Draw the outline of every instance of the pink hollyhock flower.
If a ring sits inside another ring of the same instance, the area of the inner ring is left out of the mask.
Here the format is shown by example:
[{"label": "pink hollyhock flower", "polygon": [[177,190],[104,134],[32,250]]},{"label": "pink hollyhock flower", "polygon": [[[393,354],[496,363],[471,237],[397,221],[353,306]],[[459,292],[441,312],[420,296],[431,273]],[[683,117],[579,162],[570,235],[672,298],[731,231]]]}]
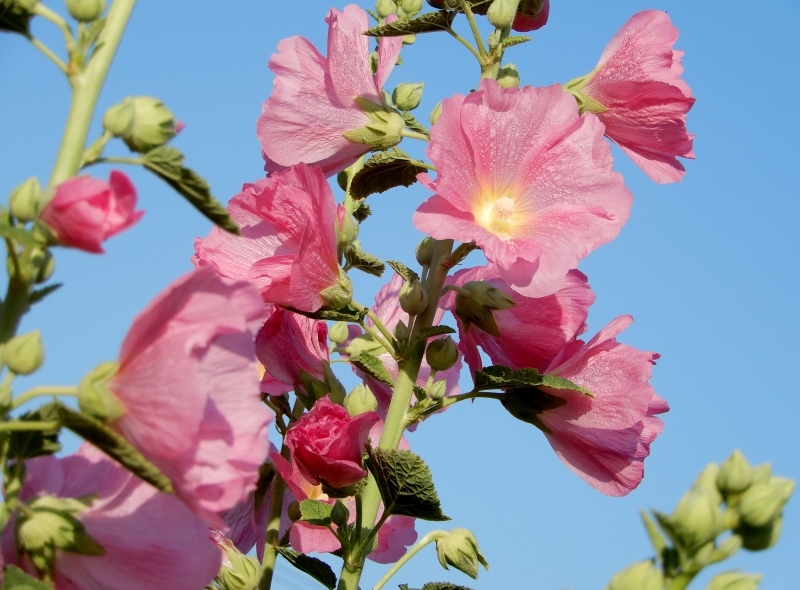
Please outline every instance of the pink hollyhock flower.
[{"label": "pink hollyhock flower", "polygon": [[324,364],[330,360],[327,344],[328,327],[324,321],[314,320],[281,308],[275,308],[256,337],[256,355],[266,370],[261,382],[263,391],[271,395],[279,395],[292,390],[301,382],[301,371],[312,377],[321,381],[325,381],[325,371]]},{"label": "pink hollyhock flower", "polygon": [[88,176],[78,176],[67,180],[56,187],[53,198],[46,204],[41,212],[40,219],[53,230],[63,245],[94,253],[103,253],[102,242],[135,224],[143,215],[144,211],[134,211],[136,204],[136,190],[128,177],[122,172],[112,170],[108,183]]},{"label": "pink hollyhock flower", "polygon": [[221,279],[212,269],[204,268],[188,273],[173,283],[136,317],[122,345],[118,371],[107,385],[124,407],[125,414],[109,423],[170,479],[179,497],[214,526],[223,526],[217,513],[228,509],[245,498],[255,485],[260,467],[268,453],[267,429],[273,414],[261,403],[254,347],[255,334],[263,318],[264,307],[256,289],[248,283]]},{"label": "pink hollyhock flower", "polygon": [[676,157],[693,158],[693,137],[686,130],[686,115],[695,102],[689,87],[680,77],[683,70],[681,63],[683,52],[672,49],[679,32],[671,23],[667,13],[648,9],[633,16],[612,39],[603,52],[595,70],[586,76],[567,84],[567,89],[575,94],[584,109],[595,113],[606,127],[605,134],[618,145],[650,178],[660,183],[680,181],[685,173],[684,167]]},{"label": "pink hollyhock flower", "polygon": [[319,166],[328,177],[346,168],[371,149],[370,145],[349,140],[344,134],[372,125],[373,121],[358,104],[356,99],[372,103],[376,109],[399,121],[398,133],[403,126],[401,117],[383,108],[382,88],[398,57],[402,44],[401,37],[380,38],[377,71],[372,73],[370,61],[369,38],[361,34],[369,28],[368,13],[354,5],[348,5],[342,12],[332,8],[326,18],[329,27],[327,57],[323,57],[307,39],[297,36],[282,40],[278,46],[279,52],[271,57],[269,67],[275,73],[274,90],[271,97],[264,103],[262,113],[258,120],[257,134],[262,146],[267,172],[271,173],[302,162]]},{"label": "pink hollyhock flower", "polygon": [[[85,442],[75,454],[59,459],[51,455],[26,461],[26,479],[19,498],[25,502],[37,497],[81,498],[90,495],[95,497],[86,510],[76,516],[87,532],[106,552],[98,557],[63,551],[56,551],[55,590],[87,590],[195,590],[208,584],[220,569],[221,553],[208,537],[208,525],[174,496],[163,493],[134,476],[91,445]],[[28,557],[20,558],[15,549],[13,521],[2,535],[3,556],[6,563],[14,563],[30,572],[34,571]]]},{"label": "pink hollyhock flower", "polygon": [[332,192],[320,169],[301,164],[251,184],[245,184],[242,191],[230,200],[228,210],[241,229],[241,238],[215,227],[205,239],[196,239],[194,262],[197,266],[211,266],[222,276],[239,280],[250,280],[256,284],[266,302],[312,312],[326,306],[339,309],[348,302],[352,293],[350,280],[338,264],[337,247],[335,231],[336,208]]},{"label": "pink hollyhock flower", "polygon": [[304,477],[313,484],[324,484],[332,488],[344,488],[357,482],[367,476],[367,472],[362,466],[362,457],[370,430],[379,419],[375,412],[368,412],[352,418],[344,408],[334,403],[327,396],[316,401],[312,409],[289,428],[285,437],[285,443],[291,451],[293,460]]},{"label": "pink hollyhock flower", "polygon": [[567,272],[592,250],[614,238],[628,218],[632,197],[619,174],[612,171],[611,151],[603,138],[603,126],[595,116],[580,117],[574,100],[558,86],[543,88],[501,88],[494,80],[482,80],[479,90],[467,96],[456,95],[444,101],[441,116],[431,130],[431,140],[427,152],[439,172],[435,182],[420,174],[420,180],[437,193],[418,208],[413,220],[416,227],[435,238],[476,243],[497,267],[501,277],[517,292],[529,297],[544,297],[563,287]]},{"label": "pink hollyhock flower", "polygon": [[544,26],[548,21],[550,6],[549,0],[521,0],[517,13],[511,27],[514,31],[524,32],[536,30]]}]

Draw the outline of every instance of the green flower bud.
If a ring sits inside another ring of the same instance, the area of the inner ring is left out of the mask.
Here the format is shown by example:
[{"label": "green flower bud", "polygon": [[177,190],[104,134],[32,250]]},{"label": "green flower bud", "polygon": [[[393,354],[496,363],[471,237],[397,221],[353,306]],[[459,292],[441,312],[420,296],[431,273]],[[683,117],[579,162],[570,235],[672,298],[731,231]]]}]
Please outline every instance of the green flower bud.
[{"label": "green flower bud", "polygon": [[157,98],[145,96],[127,97],[123,102],[108,109],[103,120],[104,128],[111,134],[124,140],[130,149],[136,152],[145,153],[154,148],[165,144],[175,136],[175,119],[171,111]]},{"label": "green flower bud", "polygon": [[375,5],[376,11],[379,17],[383,19],[396,12],[397,5],[394,0],[377,0]]},{"label": "green flower bud", "polygon": [[760,483],[751,485],[741,496],[738,510],[743,523],[752,527],[762,527],[773,521],[779,517],[784,506],[791,496],[795,485],[794,481],[783,478],[773,477],[769,483]]},{"label": "green flower bud", "polygon": [[721,465],[719,474],[717,478],[717,485],[720,491],[724,494],[736,494],[744,492],[751,483],[751,468],[745,457],[739,450],[735,450]]},{"label": "green flower bud", "polygon": [[696,549],[715,538],[721,522],[721,515],[715,500],[712,495],[704,491],[694,491],[690,490],[682,498],[670,519],[676,533],[686,547],[690,549]]},{"label": "green flower bud", "polygon": [[344,401],[344,407],[353,418],[364,413],[377,411],[377,400],[371,390],[363,384],[359,384],[347,395]]},{"label": "green flower bud", "polygon": [[217,544],[225,553],[220,570],[214,580],[218,587],[223,590],[256,590],[261,576],[261,569],[259,561],[255,558],[246,556],[236,549],[231,540],[225,539],[221,542],[217,539]]},{"label": "green flower bud", "polygon": [[106,110],[102,121],[104,129],[114,137],[123,138],[129,137],[133,128],[135,112],[134,104],[131,98],[127,98],[122,102],[114,105]]},{"label": "green flower bud", "polygon": [[423,0],[402,0],[401,5],[404,12],[410,15],[416,14],[422,10]]},{"label": "green flower bud", "polygon": [[400,109],[404,111],[409,111],[418,107],[420,103],[423,91],[424,83],[400,83],[394,90],[392,96],[394,104]]},{"label": "green flower bud", "polygon": [[97,20],[104,12],[106,5],[105,0],[66,0],[66,6],[69,13],[74,19],[80,22],[87,23]]},{"label": "green flower bud", "polygon": [[426,359],[431,368],[440,371],[445,371],[454,366],[457,361],[459,356],[457,347],[451,336],[434,340],[428,344],[426,351]]},{"label": "green flower bud", "polygon": [[31,177],[12,190],[9,199],[9,210],[12,216],[22,222],[27,222],[32,221],[37,218],[42,194],[42,190],[39,182],[37,178]]},{"label": "green flower bud", "polygon": [[331,521],[339,527],[343,527],[347,525],[350,515],[348,510],[346,506],[339,500],[337,500],[334,505],[331,514]]},{"label": "green flower bud", "polygon": [[513,64],[508,64],[499,69],[497,79],[498,84],[503,88],[516,88],[520,86],[520,79],[517,67]]},{"label": "green flower bud", "polygon": [[299,507],[299,503],[295,500],[289,504],[287,510],[287,514],[289,518],[292,522],[298,522],[302,517],[302,513]]},{"label": "green flower bud", "polygon": [[55,260],[49,250],[37,247],[26,248],[21,255],[20,260],[23,272],[29,281],[36,283],[41,283],[47,281],[52,275],[55,269]]},{"label": "green flower bud", "polygon": [[346,348],[346,354],[349,356],[357,356],[362,352],[366,352],[373,356],[377,356],[384,352],[386,352],[382,344],[373,339],[370,335],[363,335],[353,339]]},{"label": "green flower bud", "polygon": [[433,126],[437,122],[442,112],[442,103],[440,100],[431,112],[429,116],[429,121]]},{"label": "green flower bud", "polygon": [[127,410],[116,395],[106,386],[116,374],[119,366],[116,361],[102,363],[86,374],[81,381],[78,387],[78,403],[81,411],[101,421],[113,421],[125,414]]},{"label": "green flower bud", "polygon": [[405,122],[402,116],[395,110],[385,106],[376,104],[364,98],[356,97],[355,101],[371,121],[364,127],[346,132],[342,135],[350,141],[367,145],[376,150],[384,150],[399,144],[402,139],[401,134],[405,127]]},{"label": "green flower bud", "polygon": [[433,400],[439,400],[443,398],[446,394],[447,384],[445,380],[439,380],[432,383],[426,390],[428,397]]},{"label": "green flower bud", "polygon": [[417,245],[415,253],[417,262],[422,266],[430,266],[436,244],[436,240],[428,236],[427,236]]},{"label": "green flower bud", "polygon": [[351,244],[357,239],[359,232],[359,224],[353,215],[342,208],[340,213],[337,212],[336,232],[337,238],[337,247],[342,250]]},{"label": "green flower bud", "polygon": [[45,354],[40,332],[37,329],[31,332],[11,339],[6,345],[4,351],[4,360],[6,365],[10,371],[18,375],[28,375],[33,373],[39,369],[43,363]]},{"label": "green flower bud", "polygon": [[334,310],[342,308],[349,304],[352,298],[353,290],[351,280],[341,267],[339,270],[339,279],[337,284],[326,288],[320,292],[320,296],[324,300],[325,308]]},{"label": "green flower bud", "polygon": [[520,0],[494,0],[488,10],[487,15],[490,22],[495,28],[500,29],[510,27],[514,20]]},{"label": "green flower bud", "polygon": [[447,536],[436,540],[437,555],[440,563],[445,569],[449,569],[448,565],[452,566],[468,575],[474,579],[478,578],[478,565],[481,564],[488,571],[488,564],[479,549],[477,541],[473,533],[467,529],[457,528],[449,532]]},{"label": "green flower bud", "polygon": [[336,344],[340,344],[346,341],[349,337],[349,332],[348,327],[346,322],[339,321],[335,323],[330,327],[328,335],[331,341]]},{"label": "green flower bud", "polygon": [[410,315],[416,315],[420,313],[427,307],[428,301],[428,295],[420,281],[416,280],[412,282],[406,281],[400,291],[398,297],[401,308]]},{"label": "green flower bud", "polygon": [[731,572],[724,572],[713,577],[706,590],[757,590],[758,585],[762,578],[761,574],[750,574],[733,571]]},{"label": "green flower bud", "polygon": [[416,40],[416,34],[411,34],[409,35],[405,35],[402,37],[402,41],[403,45],[409,45],[413,44]]},{"label": "green flower bud", "polygon": [[697,491],[704,491],[713,497],[718,506],[722,504],[723,498],[718,489],[716,483],[719,472],[719,466],[715,463],[711,463],[703,470],[692,485],[692,490]]},{"label": "green flower bud", "polygon": [[771,463],[765,463],[753,468],[751,472],[751,484],[762,483],[768,483],[770,480],[772,474],[771,469]]},{"label": "green flower bud", "polygon": [[746,549],[752,551],[759,551],[768,549],[774,546],[779,539],[782,528],[782,517],[780,517],[765,526],[761,527],[750,527],[746,525],[742,525],[734,531],[742,540],[742,546]]},{"label": "green flower bud", "polygon": [[458,288],[455,303],[455,314],[464,324],[465,331],[469,329],[470,324],[474,324],[488,333],[500,337],[500,333],[491,311],[508,309],[516,305],[509,295],[485,281],[470,281]]},{"label": "green flower bud", "polygon": [[563,87],[565,91],[573,95],[578,104],[580,114],[587,112],[598,114],[607,110],[607,107],[592,97],[582,92],[582,90],[591,80],[596,71],[589,72],[589,74],[575,78],[566,83]]},{"label": "green flower bud", "polygon": [[616,574],[615,574],[606,590],[662,590],[664,585],[663,573],[655,565],[652,561],[649,560],[632,564]]},{"label": "green flower bud", "polygon": [[396,340],[400,342],[407,341],[410,335],[410,332],[406,324],[401,320],[399,320],[395,327],[393,332]]}]

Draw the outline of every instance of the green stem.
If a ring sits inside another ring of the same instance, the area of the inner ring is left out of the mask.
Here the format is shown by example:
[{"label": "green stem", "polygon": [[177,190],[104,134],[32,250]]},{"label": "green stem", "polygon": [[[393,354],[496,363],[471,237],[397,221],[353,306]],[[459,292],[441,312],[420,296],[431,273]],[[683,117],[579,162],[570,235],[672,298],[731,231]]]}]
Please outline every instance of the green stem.
[{"label": "green stem", "polygon": [[27,310],[29,305],[30,291],[30,283],[21,277],[19,272],[15,272],[15,274],[9,277],[6,296],[3,303],[2,310],[0,314],[0,344],[7,342],[15,335],[22,317]]},{"label": "green stem", "polygon": [[462,37],[452,29],[448,27],[447,32],[469,50],[478,61],[479,63],[483,64],[483,59],[476,49],[465,39]]},{"label": "green stem", "polygon": [[436,530],[428,533],[389,569],[373,588],[373,590],[380,590],[391,579],[393,575],[409,561],[413,556],[430,543],[435,541],[448,535],[446,531],[440,530]]},{"label": "green stem", "polygon": [[408,162],[410,163],[417,166],[425,168],[432,171],[436,171],[436,168],[432,165],[422,161],[412,159]]},{"label": "green stem", "polygon": [[370,547],[374,539],[377,535],[380,529],[386,521],[391,515],[387,509],[382,515],[378,522],[374,526],[367,537],[360,545],[357,550],[356,557],[357,560],[361,559],[367,555],[369,547]]},{"label": "green stem", "polygon": [[668,586],[668,590],[685,590],[689,585],[692,580],[695,576],[694,574],[682,573],[672,580]]},{"label": "green stem", "polygon": [[15,398],[12,404],[12,409],[16,409],[33,398],[44,396],[78,396],[78,388],[74,386],[41,386],[32,388]]},{"label": "green stem", "polygon": [[497,79],[504,52],[501,44],[503,40],[509,36],[510,32],[510,27],[506,27],[501,29],[498,41],[498,46],[494,52],[484,61],[481,70],[481,79]]},{"label": "green stem", "polygon": [[31,35],[29,35],[28,38],[30,42],[59,68],[63,73],[68,74],[67,65],[51,50],[43,43]]},{"label": "green stem", "polygon": [[467,0],[460,0],[461,7],[468,21],[477,45],[480,58],[484,58],[488,55],[485,47],[473,13]]},{"label": "green stem", "polygon": [[75,48],[75,40],[73,36],[72,31],[65,19],[60,15],[47,7],[39,1],[33,9],[33,13],[44,18],[57,26],[62,32],[64,36],[68,52],[71,54]]},{"label": "green stem", "polygon": [[420,133],[408,130],[409,129],[403,129],[400,133],[401,136],[409,138],[416,139],[427,142],[429,141],[429,137],[427,135]]},{"label": "green stem", "polygon": [[142,165],[144,161],[143,158],[114,157],[113,157],[109,156],[110,157],[100,157],[90,162],[88,162],[83,166],[88,166],[96,164],[107,163],[113,163],[131,165]]},{"label": "green stem", "polygon": [[13,421],[11,422],[0,422],[0,432],[36,431],[49,431],[59,427],[59,422],[55,421]]}]

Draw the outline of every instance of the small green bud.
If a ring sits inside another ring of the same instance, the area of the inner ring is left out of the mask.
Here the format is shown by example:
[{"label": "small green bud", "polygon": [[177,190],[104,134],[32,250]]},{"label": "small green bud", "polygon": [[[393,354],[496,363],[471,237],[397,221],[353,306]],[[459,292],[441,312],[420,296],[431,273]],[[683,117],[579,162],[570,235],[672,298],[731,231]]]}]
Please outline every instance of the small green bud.
[{"label": "small green bud", "polygon": [[779,517],[784,506],[791,496],[795,485],[794,481],[783,478],[773,477],[769,483],[760,483],[751,485],[741,496],[738,510],[743,523],[752,527],[762,527],[773,521]]},{"label": "small green bud", "polygon": [[429,116],[429,121],[433,126],[437,122],[442,112],[442,103],[440,100],[431,112]]},{"label": "small green bud", "polygon": [[375,5],[376,11],[379,17],[383,19],[387,17],[392,14],[395,14],[397,6],[394,0],[377,0]]},{"label": "small green bud", "polygon": [[445,371],[454,366],[457,361],[459,356],[457,347],[451,336],[434,340],[428,344],[426,351],[426,359],[431,368],[440,371]]},{"label": "small green bud", "polygon": [[135,112],[134,103],[130,98],[126,98],[123,102],[117,104],[107,109],[103,117],[103,123],[104,129],[114,137],[125,138],[130,136],[133,128]]},{"label": "small green bud", "polygon": [[719,472],[719,465],[712,463],[705,467],[692,485],[692,490],[697,491],[704,491],[713,497],[718,506],[722,504],[723,499],[717,487],[716,483]]},{"label": "small green bud", "polygon": [[24,274],[31,282],[40,283],[47,281],[55,270],[55,260],[49,250],[37,247],[24,249],[20,260]]},{"label": "small green bud", "polygon": [[348,510],[346,506],[339,500],[337,500],[334,505],[331,514],[331,521],[339,527],[343,527],[347,525],[350,515]]},{"label": "small green bud", "polygon": [[405,35],[402,37],[402,41],[403,45],[410,45],[416,42],[416,34],[411,34],[409,35]]},{"label": "small green bud", "polygon": [[116,137],[123,139],[130,149],[136,152],[145,153],[170,141],[176,135],[174,114],[157,98],[145,96],[127,97],[123,102],[108,109],[104,116],[103,123],[106,130]]},{"label": "small green bud", "polygon": [[353,215],[345,210],[341,205],[337,213],[336,229],[337,241],[337,247],[342,250],[351,244],[357,239],[359,232],[359,224]]},{"label": "small green bud", "polygon": [[346,354],[349,356],[357,356],[362,352],[366,352],[374,356],[378,356],[384,352],[386,352],[382,344],[381,344],[368,335],[363,335],[353,339],[346,348]]},{"label": "small green bud", "polygon": [[296,522],[302,519],[302,513],[299,507],[299,503],[296,499],[289,504],[287,510],[287,514],[289,518],[292,522]]},{"label": "small green bud", "polygon": [[495,29],[489,36],[487,40],[489,47],[490,51],[495,49],[501,41],[501,37],[502,29]]},{"label": "small green bud", "polygon": [[33,373],[39,369],[43,363],[45,354],[43,344],[39,330],[35,330],[31,332],[11,339],[5,346],[4,360],[6,365],[10,371],[18,375],[28,375]]},{"label": "small green bud", "polygon": [[81,411],[101,421],[113,421],[125,414],[127,410],[116,395],[108,388],[108,384],[116,374],[119,366],[116,360],[100,364],[85,375],[78,386],[78,403]]},{"label": "small green bud", "polygon": [[401,5],[404,12],[410,15],[416,14],[422,10],[423,0],[402,0]]},{"label": "small green bud", "polygon": [[402,139],[401,134],[405,127],[405,122],[403,118],[397,111],[383,105],[379,105],[361,97],[356,97],[355,101],[371,121],[364,127],[346,132],[342,134],[346,139],[353,142],[367,145],[376,150],[384,150],[399,144]]},{"label": "small green bud", "polygon": [[427,307],[428,301],[428,295],[420,281],[416,280],[412,282],[406,281],[400,291],[398,297],[401,308],[410,315],[416,315],[422,312]]},{"label": "small green bud", "polygon": [[474,579],[478,577],[478,564],[488,570],[488,564],[479,549],[477,541],[473,533],[467,529],[457,528],[450,531],[448,535],[436,540],[437,555],[440,563],[445,569],[449,569],[448,565],[460,570]]},{"label": "small green bud", "polygon": [[691,549],[700,547],[716,537],[721,520],[721,515],[713,495],[703,491],[694,491],[690,490],[682,498],[670,519],[677,534],[687,548]]},{"label": "small green bud", "polygon": [[347,323],[341,321],[335,323],[330,327],[328,335],[330,340],[336,344],[340,344],[346,341],[349,337],[349,332],[348,328]]},{"label": "small green bud", "polygon": [[42,194],[42,190],[39,182],[37,178],[31,177],[12,190],[9,199],[9,210],[12,216],[22,222],[26,222],[33,221],[37,217]]},{"label": "small green bud", "polygon": [[326,288],[319,293],[325,304],[324,307],[327,309],[341,309],[351,302],[353,291],[351,280],[341,267],[339,270],[339,279],[337,284]]},{"label": "small green bud", "polygon": [[632,564],[614,575],[606,590],[662,590],[664,585],[663,573],[655,565],[652,561],[649,560]]},{"label": "small green bud", "polygon": [[507,64],[499,69],[497,81],[501,88],[516,88],[520,86],[520,79],[517,67],[513,64]]},{"label": "small green bud", "polygon": [[406,324],[401,320],[399,320],[395,327],[393,332],[396,340],[400,342],[404,342],[410,337],[410,332]]},{"label": "small green bud", "polygon": [[764,463],[764,464],[754,467],[751,472],[751,484],[764,483],[768,483],[770,480],[772,474],[771,469],[771,463]]},{"label": "small green bud", "polygon": [[400,109],[404,111],[409,111],[418,107],[420,103],[423,91],[424,83],[400,83],[394,90],[392,96],[394,104]]},{"label": "small green bud", "polygon": [[510,27],[514,20],[520,0],[494,0],[488,10],[487,15],[490,22],[495,28],[500,29]]},{"label": "small green bud", "polygon": [[765,526],[761,527],[751,527],[743,525],[736,529],[735,533],[741,537],[742,541],[742,546],[749,551],[759,551],[768,549],[774,546],[779,539],[782,528],[782,517],[780,517]]},{"label": "small green bud", "polygon": [[720,491],[724,494],[736,494],[744,492],[751,483],[751,468],[745,457],[739,450],[735,450],[722,464],[717,479],[717,485]]},{"label": "small green bud", "polygon": [[415,253],[417,262],[422,266],[429,266],[432,260],[436,242],[433,238],[427,236],[417,245]]},{"label": "small green bud", "polygon": [[470,281],[458,288],[455,303],[455,314],[464,323],[464,327],[467,331],[470,325],[474,324],[488,333],[498,337],[500,333],[492,314],[496,310],[505,310],[516,305],[511,297],[499,289],[484,281]]},{"label": "small green bud", "polygon": [[733,571],[731,572],[724,572],[713,577],[706,590],[758,590],[758,585],[762,578],[761,574],[750,574]]},{"label": "small green bud", "polygon": [[364,413],[377,411],[377,400],[371,390],[363,384],[359,384],[347,395],[344,401],[344,406],[352,418]]},{"label": "small green bud", "polygon": [[436,401],[441,399],[445,396],[447,388],[447,384],[445,380],[439,380],[434,382],[425,390],[429,398]]},{"label": "small green bud", "polygon": [[259,561],[255,558],[246,556],[239,551],[228,538],[215,539],[217,544],[225,553],[220,570],[214,580],[218,587],[225,590],[256,590],[261,576],[261,569]]},{"label": "small green bud", "polygon": [[69,13],[74,19],[80,22],[87,23],[97,20],[104,12],[106,5],[105,0],[66,0],[66,6]]}]

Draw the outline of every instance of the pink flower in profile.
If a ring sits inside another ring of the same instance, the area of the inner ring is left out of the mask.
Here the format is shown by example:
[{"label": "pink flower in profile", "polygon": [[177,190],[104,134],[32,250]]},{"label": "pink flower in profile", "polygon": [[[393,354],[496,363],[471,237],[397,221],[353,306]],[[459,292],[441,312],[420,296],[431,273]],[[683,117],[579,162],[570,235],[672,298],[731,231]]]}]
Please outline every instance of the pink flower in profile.
[{"label": "pink flower in profile", "polygon": [[370,430],[379,419],[375,412],[368,412],[352,418],[344,408],[334,403],[326,396],[316,401],[312,409],[289,428],[285,437],[285,444],[291,450],[293,462],[305,478],[313,484],[324,484],[331,488],[344,488],[359,481],[367,476],[367,472],[362,465],[362,458]]},{"label": "pink flower in profile", "polygon": [[261,403],[254,347],[255,334],[263,319],[264,307],[256,289],[251,284],[222,279],[212,269],[204,268],[188,273],[173,283],[137,316],[122,345],[118,371],[108,383],[108,388],[120,401],[126,412],[109,423],[170,479],[179,497],[214,526],[221,528],[222,522],[217,515],[245,498],[255,485],[259,469],[268,453],[267,429],[273,414]]},{"label": "pink flower in profile", "polygon": [[513,30],[521,32],[526,32],[539,29],[547,23],[550,9],[550,0],[521,0],[517,13],[511,26]]},{"label": "pink flower in profile", "polygon": [[330,360],[327,346],[328,328],[324,321],[314,320],[281,308],[275,308],[256,337],[256,356],[266,369],[262,382],[262,391],[272,395],[279,395],[292,390],[301,382],[301,371],[312,377],[321,381],[325,380],[324,364]]},{"label": "pink flower in profile", "polygon": [[297,36],[282,40],[278,46],[279,52],[271,57],[269,67],[275,74],[273,94],[263,105],[263,111],[258,120],[257,134],[261,143],[267,171],[271,173],[302,162],[319,166],[328,177],[349,166],[372,148],[368,145],[347,139],[343,134],[368,126],[372,121],[355,100],[362,99],[374,104],[377,109],[383,109],[382,88],[398,57],[402,44],[401,37],[380,38],[377,69],[373,75],[370,62],[369,38],[361,34],[369,28],[368,13],[354,5],[348,5],[342,12],[332,8],[326,18],[329,27],[327,57],[323,57],[307,39]]},{"label": "pink flower in profile", "polygon": [[693,136],[686,130],[686,118],[695,101],[689,87],[680,77],[683,71],[681,60],[683,53],[672,48],[678,36],[678,30],[671,23],[666,12],[647,10],[633,16],[612,39],[603,52],[593,72],[568,84],[567,89],[575,94],[584,109],[595,112],[606,127],[605,133],[652,179],[660,183],[676,182],[681,180],[686,171],[676,157],[693,158]]},{"label": "pink flower in profile", "polygon": [[442,114],[432,129],[428,154],[439,172],[435,182],[422,174],[419,179],[437,193],[418,208],[413,220],[416,227],[435,238],[476,243],[497,267],[501,277],[516,291],[531,298],[552,294],[564,285],[566,273],[591,251],[614,238],[628,218],[632,197],[619,174],[612,171],[611,151],[603,137],[603,125],[592,114],[580,117],[574,100],[559,87],[503,89],[494,80],[482,80],[479,90],[467,96],[456,95],[444,101]]},{"label": "pink flower in profile", "polygon": [[[220,569],[221,553],[208,537],[208,525],[174,496],[160,492],[123,468],[88,443],[84,443],[75,454],[62,458],[47,456],[26,461],[26,479],[19,498],[25,502],[37,497],[81,498],[92,494],[95,498],[87,509],[76,516],[87,532],[106,552],[100,556],[85,555],[64,551],[56,551],[55,590],[84,589],[89,590],[195,590],[208,584]],[[20,558],[15,550],[14,527],[12,523],[5,530],[2,541],[3,557],[6,563],[14,563],[32,573],[33,569],[28,558]]]},{"label": "pink flower in profile", "polygon": [[215,227],[206,238],[196,240],[194,261],[197,266],[211,266],[223,277],[252,281],[257,285],[265,302],[312,312],[326,306],[338,309],[348,302],[352,293],[351,281],[339,266],[335,231],[336,207],[330,187],[319,169],[301,164],[251,184],[245,184],[242,191],[230,200],[228,210],[241,229],[242,236],[235,236]]},{"label": "pink flower in profile", "polygon": [[136,204],[136,190],[128,177],[122,172],[112,170],[108,183],[88,176],[78,176],[67,180],[57,186],[53,198],[46,204],[39,218],[53,230],[63,245],[94,253],[103,253],[102,242],[135,224],[143,215],[144,211],[134,211]]}]

